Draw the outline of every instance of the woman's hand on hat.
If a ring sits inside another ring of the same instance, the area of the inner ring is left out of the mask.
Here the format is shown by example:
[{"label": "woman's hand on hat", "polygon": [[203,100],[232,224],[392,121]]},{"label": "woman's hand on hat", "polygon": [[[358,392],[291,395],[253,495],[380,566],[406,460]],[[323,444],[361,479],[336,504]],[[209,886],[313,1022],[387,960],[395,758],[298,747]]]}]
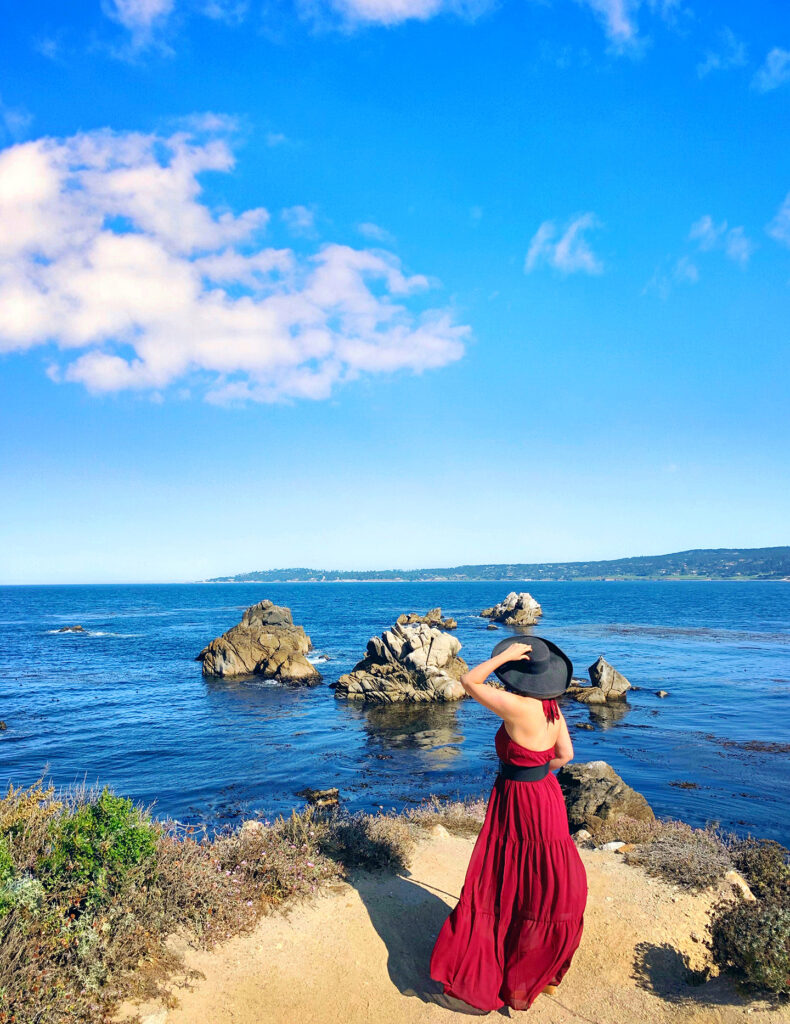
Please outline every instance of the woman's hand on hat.
[{"label": "woman's hand on hat", "polygon": [[507,647],[502,653],[503,661],[508,662],[522,660],[529,660],[532,649],[531,645],[526,644],[519,642],[515,642]]}]

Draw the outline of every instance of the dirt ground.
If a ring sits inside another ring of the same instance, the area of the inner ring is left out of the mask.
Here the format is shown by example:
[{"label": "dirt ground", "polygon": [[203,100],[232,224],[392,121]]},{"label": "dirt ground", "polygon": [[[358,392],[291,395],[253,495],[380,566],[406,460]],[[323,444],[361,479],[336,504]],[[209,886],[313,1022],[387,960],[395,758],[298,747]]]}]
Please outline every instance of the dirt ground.
[{"label": "dirt ground", "polygon": [[472,1015],[491,1019],[520,1018],[539,1024],[658,1024],[681,1021],[690,1024],[735,1024],[742,1021],[790,1024],[790,1008],[742,996],[728,980],[716,977],[702,984],[691,984],[687,965],[696,970],[708,962],[704,942],[708,908],[716,894],[692,895],[624,863],[620,854],[601,850],[581,851],[590,885],[583,940],[556,996],[540,995],[529,1011],[500,1010],[486,1015],[460,1003],[450,1006],[428,974],[429,957],[437,932],[460,891],[474,840],[452,836],[438,825],[419,842],[409,870],[398,875],[358,875],[351,884],[341,883],[287,912],[266,917],[253,934],[233,939],[212,953],[187,948],[186,963],[204,976],[189,988],[171,988],[179,1004],[174,1010],[149,1005],[137,1008],[146,1024],[415,1024],[445,1024]]}]

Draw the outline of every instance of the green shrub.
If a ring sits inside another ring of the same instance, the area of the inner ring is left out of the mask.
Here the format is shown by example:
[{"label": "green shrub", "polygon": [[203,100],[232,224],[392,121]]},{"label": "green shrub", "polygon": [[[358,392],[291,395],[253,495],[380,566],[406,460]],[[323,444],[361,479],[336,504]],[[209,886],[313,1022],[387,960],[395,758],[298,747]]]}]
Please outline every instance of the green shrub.
[{"label": "green shrub", "polygon": [[734,864],[747,880],[755,896],[761,899],[772,900],[790,908],[790,851],[779,843],[772,840],[760,840],[750,837],[743,840],[735,840],[731,842],[730,851]]},{"label": "green shrub", "polygon": [[74,812],[52,819],[50,848],[37,865],[45,888],[52,889],[84,882],[87,891],[96,897],[112,886],[117,886],[129,869],[151,860],[155,852],[157,831],[152,822],[144,819],[140,810],[127,798],[114,796],[106,786],[96,800],[78,807]]},{"label": "green shrub", "polygon": [[745,982],[755,987],[777,993],[790,993],[790,908],[771,901],[722,900],[712,908],[711,929],[711,947],[713,958],[720,968],[732,970]]}]

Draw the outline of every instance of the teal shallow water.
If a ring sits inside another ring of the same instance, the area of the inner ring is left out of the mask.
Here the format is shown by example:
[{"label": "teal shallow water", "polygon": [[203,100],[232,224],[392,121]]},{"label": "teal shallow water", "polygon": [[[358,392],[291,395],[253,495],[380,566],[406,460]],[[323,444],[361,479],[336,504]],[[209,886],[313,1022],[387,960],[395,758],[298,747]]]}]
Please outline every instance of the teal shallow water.
[{"label": "teal shallow water", "polygon": [[[602,653],[638,687],[619,714],[605,718],[570,700],[563,702],[579,760],[604,759],[646,796],[656,811],[700,824],[713,819],[736,830],[790,841],[790,586],[770,583],[487,583],[232,584],[0,587],[0,716],[9,726],[0,736],[0,782],[30,783],[46,768],[55,783],[100,782],[155,807],[155,813],[196,821],[229,822],[258,811],[268,816],[302,804],[296,792],[305,786],[337,786],[350,808],[403,807],[429,795],[489,794],[495,767],[494,735],[500,722],[470,699],[448,706],[372,710],[336,700],[328,685],[362,656],[368,638],[391,624],[400,612],[438,606],[457,619],[463,657],[471,664],[484,659],[508,630],[488,631],[478,612],[515,589],[527,589],[543,604],[544,616],[535,632],[553,639],[571,656],[578,676]],[[309,690],[288,690],[268,681],[228,682],[205,680],[194,657],[207,642],[237,622],[244,607],[266,597],[287,606],[312,637],[324,684]],[[86,635],[54,632],[74,622],[86,627]],[[593,731],[572,728],[576,722],[592,722]],[[663,701],[653,693],[661,687],[671,694]],[[695,782],[698,789],[678,788],[677,782]]]}]

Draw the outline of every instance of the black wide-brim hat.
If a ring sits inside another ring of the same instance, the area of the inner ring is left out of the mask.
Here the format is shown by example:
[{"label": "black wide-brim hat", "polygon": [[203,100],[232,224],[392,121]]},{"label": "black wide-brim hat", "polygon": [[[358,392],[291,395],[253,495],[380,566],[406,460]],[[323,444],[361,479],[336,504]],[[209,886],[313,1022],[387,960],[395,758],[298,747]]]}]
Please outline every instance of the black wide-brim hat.
[{"label": "black wide-brim hat", "polygon": [[571,660],[557,645],[546,639],[530,635],[516,635],[504,639],[495,646],[492,652],[493,658],[515,643],[529,644],[532,648],[528,659],[521,659],[503,663],[494,672],[498,679],[509,688],[523,695],[544,699],[556,698],[565,692],[572,678],[573,666]]}]

